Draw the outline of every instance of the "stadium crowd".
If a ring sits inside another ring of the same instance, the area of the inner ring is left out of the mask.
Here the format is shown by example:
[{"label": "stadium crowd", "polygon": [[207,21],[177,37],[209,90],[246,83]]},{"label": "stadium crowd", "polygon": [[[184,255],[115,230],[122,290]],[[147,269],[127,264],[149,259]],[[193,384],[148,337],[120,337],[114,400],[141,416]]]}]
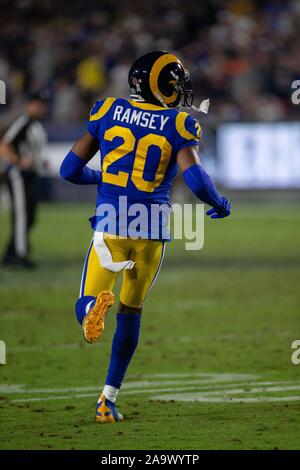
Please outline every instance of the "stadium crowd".
[{"label": "stadium crowd", "polygon": [[213,99],[209,119],[213,125],[226,121],[257,120],[271,121],[297,118],[298,108],[291,103],[291,82],[300,78],[300,2],[296,0],[285,1],[223,0],[163,0],[157,1],[141,0],[87,0],[83,1],[51,0],[0,0],[1,11],[0,30],[0,78],[7,83],[7,106],[0,106],[0,127],[7,121],[7,115],[19,107],[29,90],[47,89],[50,99],[49,118],[55,121],[69,121],[85,119],[95,98],[109,95],[124,96],[128,95],[127,82],[128,67],[136,57],[149,50],[159,49],[176,51],[190,70],[198,101],[208,97]]}]

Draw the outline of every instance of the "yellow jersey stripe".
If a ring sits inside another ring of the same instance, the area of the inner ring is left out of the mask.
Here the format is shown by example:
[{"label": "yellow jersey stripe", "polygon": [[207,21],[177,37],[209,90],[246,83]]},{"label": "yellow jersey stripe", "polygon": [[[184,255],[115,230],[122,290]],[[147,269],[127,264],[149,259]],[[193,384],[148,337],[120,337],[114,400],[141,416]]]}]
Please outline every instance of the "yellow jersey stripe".
[{"label": "yellow jersey stripe", "polygon": [[106,98],[99,110],[94,114],[90,116],[90,121],[93,121],[98,120],[104,116],[108,111],[109,110],[116,99],[117,98],[108,97],[110,98]]},{"label": "yellow jersey stripe", "polygon": [[188,113],[184,112],[179,112],[176,117],[176,122],[175,120],[176,128],[177,132],[185,139],[189,140],[193,139],[194,140],[199,140],[201,137],[201,128],[199,124],[197,123],[198,124],[198,128],[196,130],[196,135],[193,134],[188,131],[185,127],[185,122],[188,116],[189,116]]}]

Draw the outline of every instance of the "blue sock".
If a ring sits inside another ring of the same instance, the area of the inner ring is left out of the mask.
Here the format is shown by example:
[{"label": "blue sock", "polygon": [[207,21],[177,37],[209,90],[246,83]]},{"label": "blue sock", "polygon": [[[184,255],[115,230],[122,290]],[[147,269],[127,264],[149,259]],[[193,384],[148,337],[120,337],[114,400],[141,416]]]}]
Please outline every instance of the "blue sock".
[{"label": "blue sock", "polygon": [[90,304],[88,310],[95,305],[96,298],[92,296],[82,296],[77,300],[75,308],[77,320],[82,325],[83,320],[87,313],[86,308],[90,302]]},{"label": "blue sock", "polygon": [[128,366],[137,347],[139,337],[141,314],[137,313],[117,313],[117,325],[113,339],[111,353],[109,368],[105,384],[118,388],[120,388]]}]

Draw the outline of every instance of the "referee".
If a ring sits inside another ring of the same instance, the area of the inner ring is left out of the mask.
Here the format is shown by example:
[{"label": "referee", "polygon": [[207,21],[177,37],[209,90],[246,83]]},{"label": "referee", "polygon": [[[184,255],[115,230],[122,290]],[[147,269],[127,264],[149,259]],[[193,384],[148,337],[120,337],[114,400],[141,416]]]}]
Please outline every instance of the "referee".
[{"label": "referee", "polygon": [[15,120],[8,129],[0,143],[0,157],[5,161],[5,181],[8,187],[11,200],[11,234],[1,264],[8,266],[20,266],[33,269],[34,264],[30,257],[29,231],[34,225],[38,200],[38,175],[43,165],[43,155],[47,141],[47,134],[40,121],[47,111],[47,102],[41,94],[31,94],[26,100],[25,113]]}]

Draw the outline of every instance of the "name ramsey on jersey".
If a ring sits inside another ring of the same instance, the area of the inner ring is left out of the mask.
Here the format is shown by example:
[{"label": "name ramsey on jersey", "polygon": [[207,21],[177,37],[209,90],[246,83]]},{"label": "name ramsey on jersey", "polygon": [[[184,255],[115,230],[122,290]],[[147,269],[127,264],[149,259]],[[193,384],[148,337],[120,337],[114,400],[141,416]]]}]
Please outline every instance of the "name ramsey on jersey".
[{"label": "name ramsey on jersey", "polygon": [[139,126],[148,128],[154,130],[158,130],[162,131],[170,117],[139,110],[128,108],[125,109],[122,105],[117,105],[114,111],[113,118],[111,119],[121,122],[125,122],[129,124],[135,124]]}]

